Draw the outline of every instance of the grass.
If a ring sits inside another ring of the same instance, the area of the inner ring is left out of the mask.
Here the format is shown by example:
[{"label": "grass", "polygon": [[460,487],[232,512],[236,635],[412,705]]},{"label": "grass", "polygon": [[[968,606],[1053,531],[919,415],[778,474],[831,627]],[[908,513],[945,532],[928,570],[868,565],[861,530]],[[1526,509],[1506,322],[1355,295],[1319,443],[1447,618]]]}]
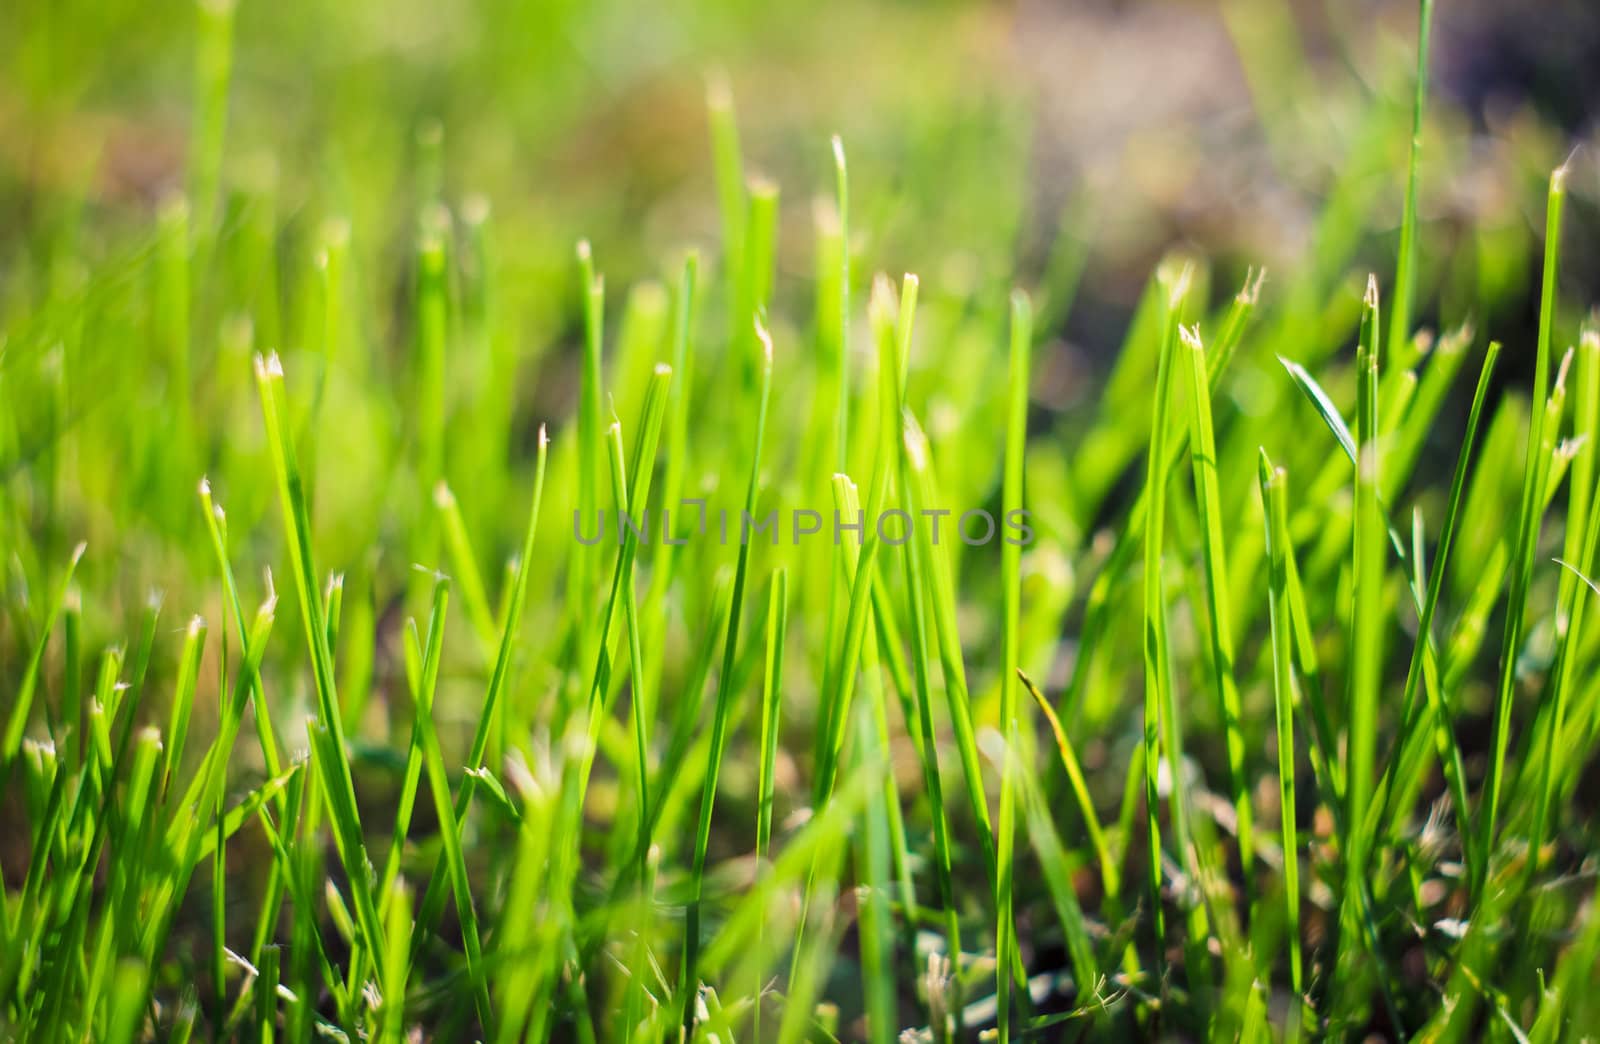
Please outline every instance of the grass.
[{"label": "grass", "polygon": [[[1600,334],[1578,291],[1593,169],[1544,126],[1471,141],[1454,103],[1429,97],[1431,0],[1403,48],[1385,33],[1348,40],[1349,82],[1298,74],[1293,19],[1258,0],[1225,4],[1273,166],[1307,203],[1305,242],[1264,273],[1228,251],[1172,246],[1142,285],[1128,285],[1114,210],[1150,184],[1083,185],[1040,234],[1016,112],[943,106],[934,83],[888,131],[792,129],[765,103],[736,112],[731,74],[709,79],[703,126],[653,131],[706,152],[677,211],[616,169],[542,213],[483,141],[469,112],[403,119],[383,75],[333,109],[311,138],[352,136],[348,154],[258,177],[241,142],[285,133],[251,97],[274,12],[202,0],[181,32],[194,62],[181,190],[129,203],[85,170],[51,188],[0,186],[0,657],[0,1035],[21,1040],[564,1040],[1589,1039],[1600,1022],[1594,771],[1600,734],[1600,639],[1591,605],[1600,535]],[[25,19],[0,89],[0,145],[13,82],[53,127],[92,101],[68,75],[94,48]],[[529,134],[583,138],[557,54],[542,67],[482,57],[495,99],[530,77]],[[584,15],[481,10],[510,39],[588,38]],[[960,19],[901,12],[893,41],[938,65]],[[1460,188],[1488,141],[1511,158],[1504,202]],[[746,29],[774,49],[788,27],[752,13]]]}]

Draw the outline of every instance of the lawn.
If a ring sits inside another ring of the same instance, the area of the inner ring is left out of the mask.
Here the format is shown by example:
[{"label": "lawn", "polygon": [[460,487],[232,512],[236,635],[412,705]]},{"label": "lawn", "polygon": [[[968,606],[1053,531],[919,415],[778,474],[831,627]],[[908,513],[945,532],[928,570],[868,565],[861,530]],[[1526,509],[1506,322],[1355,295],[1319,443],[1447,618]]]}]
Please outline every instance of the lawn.
[{"label": "lawn", "polygon": [[[1524,68],[1520,42],[1472,4],[1129,3],[503,3],[21,0],[0,18],[0,1039],[508,1041],[1286,1040],[1579,1041],[1600,1037],[1600,573],[1600,313],[1592,312],[1599,191],[1577,43]],[[1465,39],[1497,40],[1520,88],[1477,97]],[[1578,5],[1548,32],[1600,46],[1600,30]]]}]

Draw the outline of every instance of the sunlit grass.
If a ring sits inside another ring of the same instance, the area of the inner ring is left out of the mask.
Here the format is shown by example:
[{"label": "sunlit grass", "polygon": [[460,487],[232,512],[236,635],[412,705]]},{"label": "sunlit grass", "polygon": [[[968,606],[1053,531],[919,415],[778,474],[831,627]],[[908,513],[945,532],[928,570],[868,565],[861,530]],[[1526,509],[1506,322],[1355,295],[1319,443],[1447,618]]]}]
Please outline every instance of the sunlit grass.
[{"label": "sunlit grass", "polygon": [[[1039,264],[936,257],[894,281],[907,197],[818,129],[798,185],[756,173],[727,81],[710,80],[699,196],[719,242],[659,258],[651,223],[573,246],[455,190],[468,167],[434,120],[407,132],[414,166],[398,185],[319,170],[338,189],[305,213],[235,176],[229,160],[236,13],[231,2],[200,0],[186,189],[127,221],[83,186],[84,238],[25,244],[0,267],[0,826],[0,1035],[27,1040],[777,1040],[1478,1038],[1578,1040],[1600,1023],[1591,772],[1600,735],[1600,639],[1589,603],[1600,536],[1600,337],[1560,279],[1564,217],[1582,157],[1557,167],[1547,186],[1536,330],[1523,330],[1485,297],[1486,271],[1514,271],[1518,241],[1483,239],[1473,265],[1454,264],[1430,215],[1436,124],[1428,118],[1429,0],[1402,90],[1352,109],[1349,163],[1327,173],[1303,254],[1275,274],[1174,249],[1152,271],[1103,372],[1059,364],[1096,227],[1088,188]],[[1241,0],[1229,12],[1251,82],[1307,91],[1269,52],[1292,36]],[[953,228],[975,212],[1002,226],[1022,211],[1000,169],[988,191],[940,195]],[[1293,150],[1294,104],[1263,110],[1273,154]],[[601,268],[644,253],[667,275],[607,283]],[[357,100],[331,126],[396,119]]]}]

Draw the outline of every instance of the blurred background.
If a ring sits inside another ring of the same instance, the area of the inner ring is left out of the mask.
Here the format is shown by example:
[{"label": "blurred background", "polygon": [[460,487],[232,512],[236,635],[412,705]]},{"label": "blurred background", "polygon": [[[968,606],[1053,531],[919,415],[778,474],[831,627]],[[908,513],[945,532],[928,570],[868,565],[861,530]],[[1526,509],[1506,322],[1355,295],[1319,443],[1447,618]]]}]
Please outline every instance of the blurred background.
[{"label": "blurred background", "polygon": [[[568,272],[571,241],[587,235],[610,273],[626,283],[653,273],[670,250],[717,237],[703,98],[707,75],[725,76],[737,100],[749,164],[783,185],[782,281],[808,280],[812,196],[828,190],[828,134],[839,132],[849,148],[872,267],[919,270],[934,290],[1037,273],[1062,232],[1089,242],[1094,258],[1074,329],[1092,358],[1099,331],[1116,331],[1156,257],[1177,243],[1238,264],[1291,265],[1374,97],[1406,110],[1418,5],[1408,0],[1091,0],[1074,3],[741,2],[514,0],[239,3],[224,177],[236,228],[250,223],[249,207],[270,199],[283,226],[272,252],[292,262],[323,216],[335,212],[404,253],[410,232],[394,201],[426,191],[432,141],[445,201],[486,195],[530,278],[544,275],[522,247],[546,248],[551,272]],[[150,219],[160,201],[184,186],[195,72],[195,7],[180,0],[12,0],[0,10],[0,266],[19,272],[18,252],[58,247],[82,225],[96,231]],[[1433,252],[1449,248],[1458,221],[1523,235],[1541,202],[1529,187],[1591,130],[1600,88],[1600,10],[1585,0],[1544,0],[1530,7],[1487,0],[1442,0],[1434,32],[1432,134],[1423,199]],[[1572,236],[1574,281],[1593,274],[1593,236]],[[1397,224],[1399,181],[1387,176],[1370,188]],[[1573,188],[1591,214],[1592,169]],[[1404,132],[1385,160],[1404,156]],[[550,336],[533,314],[529,335]]]}]

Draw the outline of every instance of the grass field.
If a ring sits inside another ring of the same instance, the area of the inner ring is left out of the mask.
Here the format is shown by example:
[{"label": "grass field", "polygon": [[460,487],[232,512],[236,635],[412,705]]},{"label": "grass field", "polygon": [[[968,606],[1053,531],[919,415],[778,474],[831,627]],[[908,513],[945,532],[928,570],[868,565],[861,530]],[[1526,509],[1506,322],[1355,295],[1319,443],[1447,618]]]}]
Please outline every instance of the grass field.
[{"label": "grass field", "polygon": [[1251,129],[1223,134],[1180,106],[1148,121],[1130,101],[1127,138],[1053,137],[1051,90],[1007,62],[1063,41],[1031,5],[504,4],[59,3],[25,1],[0,18],[0,1038],[23,1040],[1289,1040],[1600,1040],[1600,629],[1590,617],[1600,529],[1600,323],[1593,306],[1594,157],[1529,103],[1475,113],[1432,91],[1434,0],[1327,18],[1316,44],[1279,0],[1131,7],[1210,11]]}]

